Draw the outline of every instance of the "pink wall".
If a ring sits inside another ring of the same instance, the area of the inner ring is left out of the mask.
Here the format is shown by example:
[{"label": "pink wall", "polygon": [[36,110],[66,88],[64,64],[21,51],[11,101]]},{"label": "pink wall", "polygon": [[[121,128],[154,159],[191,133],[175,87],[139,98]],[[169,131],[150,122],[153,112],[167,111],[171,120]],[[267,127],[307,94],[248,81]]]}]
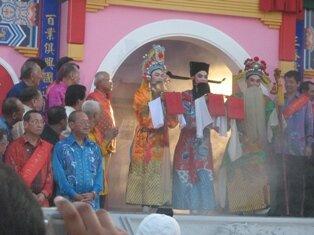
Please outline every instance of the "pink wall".
[{"label": "pink wall", "polygon": [[137,8],[111,6],[97,13],[88,13],[86,19],[87,24],[85,38],[85,57],[84,62],[80,65],[84,82],[84,84],[89,87],[94,75],[103,59],[111,48],[122,38],[132,31],[141,26],[161,20],[172,19],[183,19],[197,21],[209,25],[218,29],[227,34],[240,44],[252,57],[256,55],[268,62],[268,67],[272,68],[278,67],[278,43],[279,35],[278,30],[272,30],[256,19],[200,14],[196,14],[181,12],[154,10]]},{"label": "pink wall", "polygon": [[[81,68],[82,82],[89,89],[94,75],[102,61],[108,52],[115,44],[129,33],[137,28],[147,24],[162,20],[171,19],[183,19],[197,21],[214,27],[227,34],[240,44],[252,57],[256,55],[268,62],[269,71],[278,66],[278,42],[279,34],[278,30],[271,30],[257,19],[201,14],[169,11],[155,10],[140,8],[109,6],[109,7],[96,13],[87,13],[86,20],[85,47],[85,54],[84,61],[79,64]],[[12,65],[17,74],[19,74],[19,70],[25,58],[10,47],[0,47],[0,57]],[[60,56],[65,55],[65,30],[61,30],[61,47]],[[67,20],[62,20],[63,24]]]}]

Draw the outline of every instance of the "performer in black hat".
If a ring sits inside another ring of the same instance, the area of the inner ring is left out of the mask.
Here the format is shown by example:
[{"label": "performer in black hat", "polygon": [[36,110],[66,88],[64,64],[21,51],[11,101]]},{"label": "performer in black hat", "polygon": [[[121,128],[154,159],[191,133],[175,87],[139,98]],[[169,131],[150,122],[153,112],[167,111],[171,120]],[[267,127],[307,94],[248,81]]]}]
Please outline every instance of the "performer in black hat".
[{"label": "performer in black hat", "polygon": [[173,194],[173,208],[176,209],[192,210],[192,213],[196,213],[205,214],[216,207],[213,183],[213,171],[212,152],[210,138],[210,126],[208,125],[203,131],[203,137],[197,138],[196,129],[196,117],[195,100],[200,97],[210,92],[208,81],[208,74],[209,64],[201,62],[190,62],[190,74],[193,82],[193,86],[192,90],[183,91],[182,95],[185,111],[184,117],[186,121],[186,126],[182,128],[178,142],[176,146],[174,157]]}]

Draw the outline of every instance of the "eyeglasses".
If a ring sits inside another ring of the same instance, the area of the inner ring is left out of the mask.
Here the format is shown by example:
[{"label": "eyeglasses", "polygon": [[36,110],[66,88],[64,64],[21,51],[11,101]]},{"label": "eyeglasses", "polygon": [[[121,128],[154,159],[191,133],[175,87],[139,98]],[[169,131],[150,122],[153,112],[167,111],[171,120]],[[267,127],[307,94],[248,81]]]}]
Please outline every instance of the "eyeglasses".
[{"label": "eyeglasses", "polygon": [[29,122],[30,124],[38,126],[39,125],[45,125],[45,122],[44,121],[36,120],[30,120]]}]

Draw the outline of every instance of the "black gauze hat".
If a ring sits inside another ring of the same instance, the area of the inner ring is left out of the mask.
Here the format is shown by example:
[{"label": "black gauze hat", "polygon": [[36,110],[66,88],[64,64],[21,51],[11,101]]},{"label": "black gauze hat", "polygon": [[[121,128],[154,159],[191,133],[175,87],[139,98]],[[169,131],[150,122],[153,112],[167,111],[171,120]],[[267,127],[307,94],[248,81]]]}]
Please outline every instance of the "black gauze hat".
[{"label": "black gauze hat", "polygon": [[206,71],[208,74],[209,67],[210,65],[206,63],[200,62],[195,62],[191,61],[190,64],[190,75],[191,77],[195,75],[197,73],[201,71]]}]

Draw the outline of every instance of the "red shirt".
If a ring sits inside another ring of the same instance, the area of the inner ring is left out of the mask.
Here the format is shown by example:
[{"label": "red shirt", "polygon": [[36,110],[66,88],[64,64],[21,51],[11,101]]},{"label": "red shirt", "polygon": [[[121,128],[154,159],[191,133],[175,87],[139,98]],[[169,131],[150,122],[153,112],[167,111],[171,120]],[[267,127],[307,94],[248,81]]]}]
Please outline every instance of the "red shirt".
[{"label": "red shirt", "polygon": [[[5,154],[5,163],[14,169],[19,175],[23,167],[30,158],[33,153],[37,147],[43,144],[44,140],[39,139],[39,140],[36,146],[33,146],[32,144],[25,140],[24,135],[10,143]],[[51,195],[53,187],[53,178],[51,164],[51,154],[49,151],[49,155],[47,159],[42,168],[31,184],[30,188],[33,193],[37,194],[42,192],[47,197]]]}]

